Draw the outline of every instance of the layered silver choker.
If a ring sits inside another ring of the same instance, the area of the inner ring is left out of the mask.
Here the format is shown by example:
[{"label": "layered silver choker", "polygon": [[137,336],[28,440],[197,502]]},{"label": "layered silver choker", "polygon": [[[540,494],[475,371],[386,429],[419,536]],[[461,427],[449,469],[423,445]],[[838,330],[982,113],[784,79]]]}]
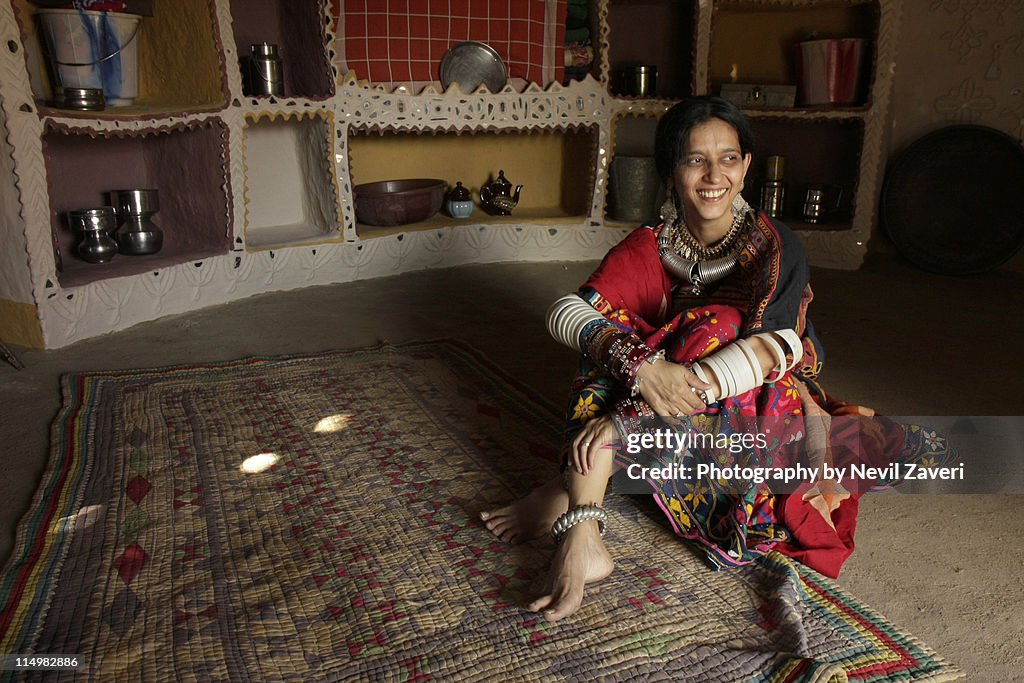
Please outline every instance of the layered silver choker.
[{"label": "layered silver choker", "polygon": [[662,216],[664,223],[658,241],[661,262],[669,274],[685,282],[690,286],[692,294],[699,296],[704,295],[706,286],[721,280],[735,269],[742,244],[753,210],[741,196],[737,195],[732,204],[733,223],[726,235],[712,247],[705,247],[699,243],[686,226],[671,199],[666,202]]}]

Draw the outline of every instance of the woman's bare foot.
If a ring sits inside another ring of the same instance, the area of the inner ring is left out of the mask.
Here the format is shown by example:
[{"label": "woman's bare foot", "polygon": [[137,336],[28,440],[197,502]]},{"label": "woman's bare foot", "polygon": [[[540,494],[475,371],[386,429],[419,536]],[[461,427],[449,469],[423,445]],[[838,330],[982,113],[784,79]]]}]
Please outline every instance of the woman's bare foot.
[{"label": "woman's bare foot", "polygon": [[568,510],[568,494],[564,488],[561,474],[545,484],[536,488],[527,495],[504,507],[480,512],[480,518],[495,536],[508,543],[517,543],[540,537],[550,532],[552,526],[558,518]]},{"label": "woman's bare foot", "polygon": [[542,612],[548,621],[557,621],[576,612],[582,603],[585,584],[603,579],[613,571],[614,563],[605,546],[596,521],[587,521],[575,525],[566,533],[553,558],[543,595],[526,606],[530,611]]}]

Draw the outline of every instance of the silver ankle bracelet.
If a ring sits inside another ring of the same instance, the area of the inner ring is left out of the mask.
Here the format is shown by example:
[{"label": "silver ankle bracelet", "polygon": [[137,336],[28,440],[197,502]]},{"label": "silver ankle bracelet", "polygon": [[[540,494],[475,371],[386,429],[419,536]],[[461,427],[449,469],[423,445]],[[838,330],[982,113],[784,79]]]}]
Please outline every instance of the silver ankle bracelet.
[{"label": "silver ankle bracelet", "polygon": [[552,535],[555,543],[559,544],[568,530],[577,524],[589,520],[597,520],[600,536],[604,536],[608,515],[604,508],[594,504],[576,506],[560,516],[552,526]]}]

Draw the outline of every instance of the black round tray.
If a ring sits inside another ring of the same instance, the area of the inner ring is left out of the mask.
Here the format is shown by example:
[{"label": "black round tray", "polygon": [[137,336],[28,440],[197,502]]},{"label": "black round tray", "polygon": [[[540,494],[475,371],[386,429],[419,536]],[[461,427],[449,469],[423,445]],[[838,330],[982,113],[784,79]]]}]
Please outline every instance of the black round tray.
[{"label": "black round tray", "polygon": [[995,129],[973,125],[957,125],[939,129],[917,140],[895,157],[888,167],[882,191],[880,216],[882,225],[900,253],[920,268],[933,272],[952,275],[976,274],[994,269],[1009,259],[1024,243],[1024,149],[1017,140]]}]

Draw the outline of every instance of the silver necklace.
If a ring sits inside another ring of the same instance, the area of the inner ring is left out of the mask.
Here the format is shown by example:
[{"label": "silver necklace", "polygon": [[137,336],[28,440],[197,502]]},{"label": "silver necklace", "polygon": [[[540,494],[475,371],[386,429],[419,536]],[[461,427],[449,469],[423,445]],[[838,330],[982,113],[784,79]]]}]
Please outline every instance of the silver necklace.
[{"label": "silver necklace", "polygon": [[[700,296],[704,294],[707,286],[721,280],[734,270],[737,265],[741,242],[740,237],[745,235],[752,209],[740,195],[733,202],[733,223],[726,235],[714,247],[705,247],[699,244],[675,210],[674,202],[666,202],[671,205],[663,213],[664,224],[658,238],[660,260],[669,274],[687,283],[693,295]],[[732,252],[725,256],[715,257],[728,252]]]},{"label": "silver necklace", "polygon": [[697,239],[679,217],[672,230],[673,244],[677,251],[682,251],[681,247],[685,247],[693,257],[699,260],[705,260],[718,257],[731,251],[740,235],[745,222],[745,215],[738,211],[734,216],[730,228],[722,239],[712,246],[705,246],[699,243]]}]

